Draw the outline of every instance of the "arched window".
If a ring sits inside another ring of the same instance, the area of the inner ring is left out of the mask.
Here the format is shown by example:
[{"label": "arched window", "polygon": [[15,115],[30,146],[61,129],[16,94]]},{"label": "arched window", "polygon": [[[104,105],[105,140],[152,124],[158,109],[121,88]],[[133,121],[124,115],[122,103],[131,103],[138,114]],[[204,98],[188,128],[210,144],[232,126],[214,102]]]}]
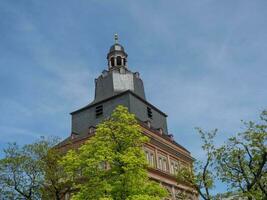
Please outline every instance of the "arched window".
[{"label": "arched window", "polygon": [[111,60],[111,67],[114,67],[115,63],[114,65],[114,57],[112,57]]},{"label": "arched window", "polygon": [[117,65],[120,66],[122,65],[122,59],[119,55],[117,58]]}]

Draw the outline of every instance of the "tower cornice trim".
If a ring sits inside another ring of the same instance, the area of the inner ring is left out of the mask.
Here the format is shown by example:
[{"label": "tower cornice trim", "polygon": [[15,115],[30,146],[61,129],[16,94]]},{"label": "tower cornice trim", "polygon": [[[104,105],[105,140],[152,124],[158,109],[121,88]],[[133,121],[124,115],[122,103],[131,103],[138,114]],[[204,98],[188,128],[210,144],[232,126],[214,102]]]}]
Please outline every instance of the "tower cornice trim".
[{"label": "tower cornice trim", "polygon": [[105,99],[97,102],[93,102],[86,106],[82,108],[77,110],[70,113],[72,115],[76,113],[80,113],[79,112],[87,109],[97,105],[116,98],[124,95],[127,94],[127,93],[132,95],[143,102],[144,103],[146,104],[160,113],[164,116],[167,117],[168,115],[163,112],[150,103],[139,96],[130,90],[127,90],[118,94]]}]

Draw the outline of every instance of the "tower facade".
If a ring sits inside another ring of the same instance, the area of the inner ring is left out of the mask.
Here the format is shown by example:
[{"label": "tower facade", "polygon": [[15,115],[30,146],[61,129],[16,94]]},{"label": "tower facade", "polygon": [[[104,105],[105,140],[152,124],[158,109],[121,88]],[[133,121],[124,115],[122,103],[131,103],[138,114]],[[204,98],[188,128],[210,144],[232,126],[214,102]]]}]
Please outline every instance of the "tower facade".
[{"label": "tower facade", "polygon": [[118,43],[118,36],[115,34],[115,43],[111,46],[107,56],[107,67],[100,76],[95,79],[95,96],[93,101],[87,105],[71,113],[72,120],[71,135],[59,144],[60,148],[67,150],[71,148],[77,148],[82,145],[85,141],[91,137],[94,132],[96,125],[110,116],[112,112],[118,105],[122,105],[128,108],[129,112],[134,113],[141,127],[142,133],[150,138],[150,142],[144,145],[144,149],[149,166],[149,177],[159,182],[168,189],[170,195],[169,199],[179,199],[180,194],[183,193],[187,195],[189,200],[197,199],[197,192],[192,188],[177,182],[175,176],[178,170],[184,167],[191,168],[193,160],[189,151],[175,141],[172,135],[168,133],[167,124],[167,115],[159,109],[151,104],[146,99],[143,82],[138,72],[132,72],[129,68],[127,62],[128,55],[125,51],[123,46]]}]

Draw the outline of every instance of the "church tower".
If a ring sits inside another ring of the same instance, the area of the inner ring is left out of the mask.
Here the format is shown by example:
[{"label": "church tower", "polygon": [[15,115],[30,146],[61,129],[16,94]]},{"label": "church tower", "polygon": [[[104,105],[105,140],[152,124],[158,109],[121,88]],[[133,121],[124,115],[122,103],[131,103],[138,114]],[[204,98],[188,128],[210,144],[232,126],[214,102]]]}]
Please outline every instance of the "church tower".
[{"label": "church tower", "polygon": [[93,101],[87,105],[71,113],[72,120],[71,135],[59,144],[60,148],[67,151],[68,149],[77,148],[93,135],[96,125],[100,123],[111,115],[112,111],[120,104],[128,108],[129,112],[134,114],[138,120],[141,127],[142,133],[150,138],[150,142],[145,145],[144,149],[149,166],[149,177],[159,182],[169,190],[170,194],[169,200],[181,199],[178,197],[182,193],[186,194],[189,200],[194,200],[199,198],[194,188],[176,182],[175,173],[183,167],[191,168],[193,160],[189,151],[175,141],[172,135],[168,133],[167,124],[167,115],[159,109],[146,100],[143,82],[138,72],[131,71],[127,61],[128,56],[123,46],[118,41],[118,35],[115,35],[115,42],[110,48],[107,57],[107,66],[100,76],[95,79],[95,95]]},{"label": "church tower", "polygon": [[72,117],[72,132],[78,135],[83,135],[88,133],[88,127],[94,127],[105,118],[107,118],[118,105],[122,105],[128,108],[131,113],[135,114],[138,119],[143,122],[149,121],[154,128],[162,131],[166,135],[168,134],[166,118],[168,116],[146,100],[143,82],[138,72],[132,72],[127,65],[127,59],[128,55],[125,51],[123,46],[118,43],[118,36],[115,34],[115,44],[112,45],[107,55],[108,66],[99,77],[95,79],[95,97],[93,101],[86,106],[71,113]]}]

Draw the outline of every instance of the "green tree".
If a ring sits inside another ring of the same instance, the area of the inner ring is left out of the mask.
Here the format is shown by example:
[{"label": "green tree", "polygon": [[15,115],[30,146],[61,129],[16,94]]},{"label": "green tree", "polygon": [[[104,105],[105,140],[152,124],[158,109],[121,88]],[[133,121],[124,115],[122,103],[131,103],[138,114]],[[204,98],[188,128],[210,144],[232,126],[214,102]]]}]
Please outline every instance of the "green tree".
[{"label": "green tree", "polygon": [[[216,128],[215,130],[210,132],[206,132],[199,128],[197,128],[198,133],[199,133],[203,143],[202,145],[202,149],[205,153],[206,157],[205,161],[195,161],[193,170],[188,168],[181,168],[177,174],[177,181],[180,182],[184,183],[196,189],[200,195],[204,200],[209,200],[213,199],[212,194],[211,196],[210,191],[214,186],[214,178],[215,180],[214,173],[214,164],[215,160],[214,153],[215,149],[214,144],[214,137],[216,136],[217,130]],[[187,199],[183,195],[182,193],[180,199]]]},{"label": "green tree", "polygon": [[72,198],[75,200],[81,199],[104,200],[131,200],[135,199],[142,200],[159,200],[167,196],[167,191],[154,181],[149,180],[147,170],[147,164],[142,147],[146,141],[148,143],[148,138],[141,133],[140,128],[134,115],[129,113],[126,107],[120,106],[119,105],[112,114],[110,118],[97,126],[95,135],[76,151],[70,150],[65,157],[62,162],[71,180],[74,180],[74,187],[77,191]]},{"label": "green tree", "polygon": [[42,168],[44,175],[43,186],[41,189],[42,200],[50,200],[52,199],[59,200],[63,199],[65,194],[69,192],[71,189],[71,185],[72,185],[71,181],[65,178],[66,174],[63,167],[60,163],[62,159],[62,153],[56,148],[50,148],[47,152],[47,154],[41,159],[42,163]]},{"label": "green tree", "polygon": [[235,190],[240,191],[241,194],[249,199],[267,199],[267,140],[267,111],[263,111],[260,117],[260,123],[250,122],[244,122],[245,127],[245,131],[238,134],[237,136],[229,138],[227,142],[221,147],[216,151],[217,170],[220,178],[223,182],[227,183],[231,191]]},{"label": "green tree", "polygon": [[68,185],[64,178],[64,172],[61,165],[58,164],[61,156],[57,150],[52,148],[59,140],[54,138],[46,139],[42,137],[41,139],[31,144],[28,144],[21,147],[15,143],[11,144],[4,150],[5,154],[4,158],[0,160],[0,199],[21,199],[25,200],[46,199],[61,199],[58,197],[62,197],[62,191],[66,191]]},{"label": "green tree", "polygon": [[4,150],[5,154],[5,158],[0,160],[0,169],[1,167],[0,176],[0,185],[3,189],[2,194],[5,198],[10,199],[28,199],[26,200],[39,199],[40,197],[40,190],[42,186],[43,178],[42,168],[40,159],[45,155],[48,148],[49,144],[43,141],[35,143],[31,144],[20,147],[15,143],[11,144]]}]

